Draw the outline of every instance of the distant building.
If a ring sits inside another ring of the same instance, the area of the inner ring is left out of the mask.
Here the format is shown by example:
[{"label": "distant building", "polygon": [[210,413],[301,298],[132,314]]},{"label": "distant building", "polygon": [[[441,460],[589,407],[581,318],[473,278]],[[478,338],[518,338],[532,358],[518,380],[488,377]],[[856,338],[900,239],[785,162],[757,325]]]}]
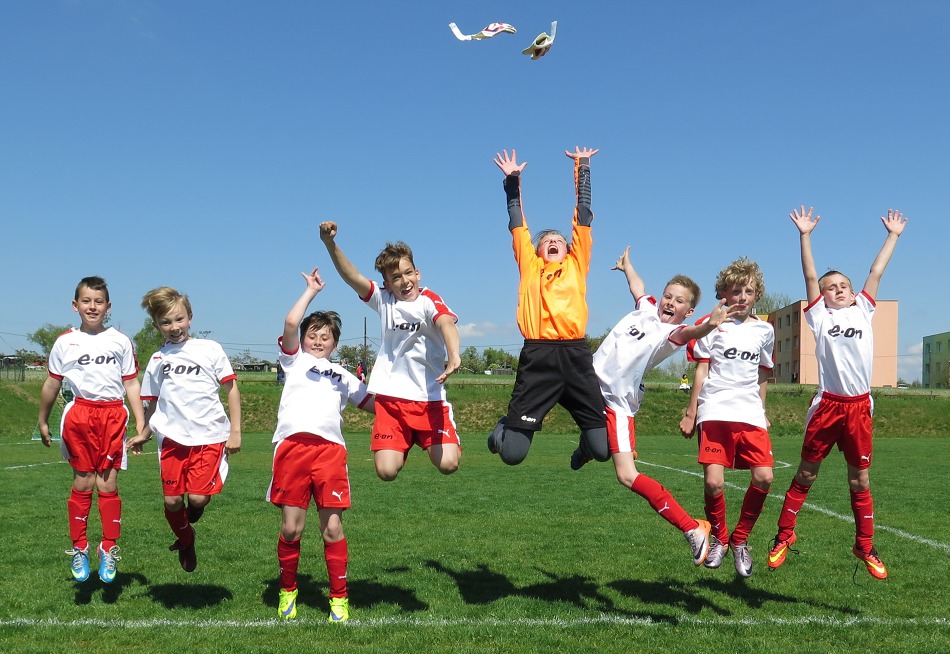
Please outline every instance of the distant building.
[{"label": "distant building", "polygon": [[925,336],[922,341],[922,376],[921,380],[923,388],[946,388],[950,387],[950,344],[950,331],[939,334]]},{"label": "distant building", "polygon": [[[775,382],[818,385],[818,371],[814,336],[804,320],[803,311],[807,305],[807,301],[797,301],[768,315],[767,319],[775,328],[775,337],[773,378]],[[874,333],[874,357],[871,387],[896,387],[898,378],[898,346],[897,342],[898,300],[877,300],[872,322]],[[944,357],[944,371],[947,364]]]}]

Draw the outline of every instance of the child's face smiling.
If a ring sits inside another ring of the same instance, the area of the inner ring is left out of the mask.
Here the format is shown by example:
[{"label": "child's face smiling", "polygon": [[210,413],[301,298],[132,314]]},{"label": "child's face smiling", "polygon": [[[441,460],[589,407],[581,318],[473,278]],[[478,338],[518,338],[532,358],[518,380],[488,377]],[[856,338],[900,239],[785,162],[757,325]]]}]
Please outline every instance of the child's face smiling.
[{"label": "child's face smiling", "polygon": [[419,297],[420,293],[419,283],[421,279],[421,274],[406,257],[400,260],[396,269],[387,271],[384,277],[384,287],[396,296],[399,300],[408,301],[413,301]]},{"label": "child's face smiling", "polygon": [[104,321],[111,307],[111,303],[107,301],[104,290],[93,290],[82,285],[79,292],[79,297],[72,302],[73,310],[80,314],[82,331],[97,333],[104,329]]},{"label": "child's face smiling", "polygon": [[336,347],[336,342],[334,339],[329,325],[325,325],[318,329],[311,329],[306,332],[301,343],[302,350],[318,358],[328,359]]},{"label": "child's face smiling", "polygon": [[692,294],[688,289],[681,285],[677,284],[669,284],[664,290],[663,296],[658,303],[659,314],[661,322],[671,324],[681,324],[686,318],[692,314],[694,310],[691,304]]},{"label": "child's face smiling", "polygon": [[179,344],[188,340],[191,320],[183,306],[177,306],[168,313],[162,316],[157,320],[156,325],[166,342],[174,344]]}]

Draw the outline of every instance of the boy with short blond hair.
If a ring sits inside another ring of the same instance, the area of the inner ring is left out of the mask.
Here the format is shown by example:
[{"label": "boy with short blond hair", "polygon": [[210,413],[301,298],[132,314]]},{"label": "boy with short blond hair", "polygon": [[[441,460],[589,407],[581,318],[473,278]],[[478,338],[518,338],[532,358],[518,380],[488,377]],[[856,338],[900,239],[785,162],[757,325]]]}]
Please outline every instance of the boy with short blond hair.
[{"label": "boy with short blond hair", "polygon": [[420,285],[421,273],[415,266],[411,250],[404,242],[388,243],[376,258],[376,268],[383,278],[382,287],[366,278],[344,254],[336,242],[338,224],[326,220],[320,226],[320,236],[338,273],[368,306],[379,313],[382,336],[382,343],[369,378],[369,392],[375,395],[376,408],[371,447],[377,474],[384,481],[393,481],[404,466],[409,451],[414,444],[427,451],[431,462],[444,474],[454,473],[458,468],[461,452],[460,440],[454,420],[451,404],[447,402],[444,383],[461,365],[457,318],[438,294]]},{"label": "boy with short blond hair", "polygon": [[871,464],[873,402],[870,396],[871,377],[874,354],[872,321],[877,293],[881,278],[907,222],[900,211],[888,210],[887,217],[880,217],[888,233],[883,246],[873,262],[862,291],[855,294],[849,278],[834,269],[818,277],[809,236],[821,219],[803,206],[788,215],[800,232],[801,258],[808,303],[804,311],[806,320],[815,337],[819,379],[819,386],[808,411],[800,465],[785,497],[768,563],[771,569],[780,568],[797,537],[795,531],[797,517],[818,474],[821,463],[836,445],[842,452],[846,461],[856,533],[853,554],[865,564],[869,574],[878,579],[885,579],[888,573],[874,546],[874,506],[869,487],[869,468]]},{"label": "boy with short blond hair", "polygon": [[[755,304],[766,291],[762,273],[755,261],[741,257],[719,273],[716,283],[717,299],[724,299],[733,317],[705,336],[690,343],[687,349],[688,358],[697,364],[689,405],[680,424],[681,433],[688,438],[699,428],[699,461],[704,467],[704,493],[706,517],[712,527],[711,545],[704,566],[711,568],[719,568],[729,548],[733,550],[735,569],[741,577],[752,575],[752,562],[748,544],[749,535],[762,510],[773,479],[773,459],[765,408],[767,382],[773,363],[774,330],[769,323],[758,318],[755,313]],[[724,468],[750,469],[751,479],[743,501],[739,519],[730,537],[726,521]]]},{"label": "boy with short blond hair", "polygon": [[[118,471],[126,469],[125,438],[130,408],[139,433],[146,423],[140,393],[138,366],[132,341],[116,329],[104,325],[111,306],[107,284],[100,276],[83,277],[76,287],[72,308],[80,315],[81,327],[67,331],[57,338],[50,352],[48,363],[49,376],[42,387],[37,426],[44,446],[50,447],[51,439],[48,421],[53,404],[65,380],[74,394],[64,409],[61,422],[62,454],[73,469],[73,485],[67,505],[72,549],[65,551],[71,558],[71,571],[74,581],[84,582],[90,575],[87,528],[93,492],[97,491],[102,533],[102,539],[97,549],[99,560],[99,576],[104,583],[112,583],[116,577],[119,548],[116,543],[120,536],[122,507],[117,484]],[[124,403],[126,395],[129,401],[129,409]]]}]

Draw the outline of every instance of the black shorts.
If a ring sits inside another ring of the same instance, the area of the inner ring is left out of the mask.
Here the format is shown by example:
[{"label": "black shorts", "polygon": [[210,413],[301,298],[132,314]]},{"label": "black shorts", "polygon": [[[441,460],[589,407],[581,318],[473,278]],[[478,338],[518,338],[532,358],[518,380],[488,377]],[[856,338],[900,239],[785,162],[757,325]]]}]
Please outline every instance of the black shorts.
[{"label": "black shorts", "polygon": [[563,406],[581,429],[591,429],[606,426],[604,401],[592,362],[592,354],[584,339],[555,341],[553,340],[526,340],[521,351],[515,384],[508,407],[507,426],[532,431],[541,431],[544,416],[557,404]]}]

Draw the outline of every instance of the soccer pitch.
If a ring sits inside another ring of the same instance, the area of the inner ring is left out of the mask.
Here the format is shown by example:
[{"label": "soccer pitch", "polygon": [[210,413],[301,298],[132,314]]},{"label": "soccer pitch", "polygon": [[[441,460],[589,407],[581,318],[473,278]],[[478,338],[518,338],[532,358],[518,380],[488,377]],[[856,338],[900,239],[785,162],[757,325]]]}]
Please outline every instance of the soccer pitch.
[{"label": "soccer pitch", "polygon": [[[693,567],[685,540],[640,498],[616,483],[611,465],[592,463],[576,473],[567,467],[574,436],[541,432],[525,464],[509,468],[487,452],[482,434],[463,435],[464,456],[459,473],[444,478],[417,449],[395,483],[382,483],[374,475],[366,434],[348,434],[353,506],[343,517],[350,550],[351,621],[343,625],[327,625],[326,573],[315,512],[303,539],[297,621],[285,624],[276,618],[278,510],[264,502],[272,451],[268,434],[245,434],[243,452],[231,458],[230,479],[197,526],[198,570],[185,574],[168,546],[174,539],[164,519],[154,446],[118,478],[124,506],[119,573],[115,584],[103,585],[94,574],[82,585],[70,578],[65,506],[71,474],[57,453],[30,441],[0,443],[0,513],[4,531],[0,576],[0,652],[70,652],[108,647],[127,652],[437,652],[714,651],[768,653],[844,651],[950,652],[950,522],[946,518],[948,439],[878,438],[871,475],[877,526],[876,545],[891,574],[887,581],[875,581],[851,554],[853,531],[844,464],[839,454],[828,459],[799,519],[797,551],[779,571],[768,571],[765,561],[783,495],[797,466],[800,438],[775,438],[776,484],[750,540],[756,572],[746,581],[736,576],[730,555],[719,571]],[[702,518],[702,481],[693,442],[672,434],[640,436],[640,470],[662,482],[693,516]],[[749,473],[737,470],[726,475],[729,523],[734,524]],[[91,540],[101,533],[95,504],[90,521]]]}]

